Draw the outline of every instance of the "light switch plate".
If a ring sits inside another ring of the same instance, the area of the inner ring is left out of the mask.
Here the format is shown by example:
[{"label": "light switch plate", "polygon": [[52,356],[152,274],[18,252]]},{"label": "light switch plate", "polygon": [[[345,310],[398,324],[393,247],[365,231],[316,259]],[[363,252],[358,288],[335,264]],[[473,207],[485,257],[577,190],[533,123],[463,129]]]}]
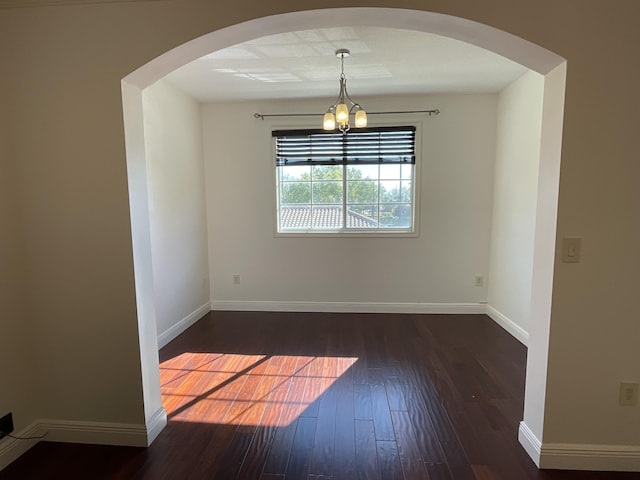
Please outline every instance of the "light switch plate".
[{"label": "light switch plate", "polygon": [[567,263],[576,263],[580,262],[581,248],[581,237],[564,237],[562,243],[562,262]]},{"label": "light switch plate", "polygon": [[620,384],[619,403],[622,406],[633,406],[637,405],[638,401],[638,392],[639,384],[636,382],[624,382]]}]

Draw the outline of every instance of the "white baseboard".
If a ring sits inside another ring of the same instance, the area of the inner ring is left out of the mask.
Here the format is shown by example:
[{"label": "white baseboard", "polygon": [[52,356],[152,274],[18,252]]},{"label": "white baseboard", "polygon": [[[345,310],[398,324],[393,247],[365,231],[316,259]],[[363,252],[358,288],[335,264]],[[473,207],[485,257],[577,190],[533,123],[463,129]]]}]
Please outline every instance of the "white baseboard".
[{"label": "white baseboard", "polygon": [[38,420],[39,430],[47,433],[46,441],[70,443],[93,444],[128,446],[138,446],[143,447],[147,446],[148,440],[147,426],[143,424],[134,424],[61,420]]},{"label": "white baseboard", "polygon": [[188,315],[168,329],[158,335],[158,348],[162,348],[191,326],[211,310],[211,302],[206,302],[206,303]]},{"label": "white baseboard", "polygon": [[640,472],[640,445],[605,445],[583,444],[553,443],[541,443],[525,423],[521,422],[519,427],[518,440],[537,466],[542,469],[579,470],[610,471]]},{"label": "white baseboard", "polygon": [[614,445],[572,444],[551,443],[547,444],[543,443],[540,460],[540,468],[551,469],[582,470],[611,471],[640,472],[640,446]]},{"label": "white baseboard", "polygon": [[400,313],[445,314],[486,314],[486,305],[479,303],[393,303],[371,302],[288,302],[266,301],[240,301],[212,300],[211,305],[211,310],[228,311],[272,311],[295,312],[322,312],[345,313]]},{"label": "white baseboard", "polygon": [[[0,441],[0,471],[14,461],[31,448],[38,443],[39,439],[19,440],[8,437],[6,437]],[[43,435],[44,432],[40,429],[38,422],[33,422],[31,425],[19,431],[11,433],[12,435],[20,437],[37,437]]]},{"label": "white baseboard", "polygon": [[519,425],[518,436],[518,440],[529,456],[534,462],[536,466],[540,467],[541,442],[524,421],[521,421]]},{"label": "white baseboard", "polygon": [[201,307],[195,312],[158,337],[159,348],[164,346],[203,316],[208,310],[229,311],[316,312],[351,313],[405,313],[428,314],[486,314],[524,345],[527,346],[529,336],[528,332],[493,307],[484,303],[402,303],[380,302],[308,302],[286,301],[243,301],[213,300]]},{"label": "white baseboard", "polygon": [[12,433],[18,437],[44,437],[40,439],[36,438],[25,440],[19,440],[8,437],[0,441],[0,471],[29,450],[41,440],[55,442],[148,447],[167,424],[167,417],[164,408],[160,408],[147,422],[147,425],[141,424],[108,423],[104,422],[88,422],[64,420],[37,420],[21,431]]},{"label": "white baseboard", "polygon": [[167,424],[167,415],[165,409],[161,406],[147,422],[146,422],[147,440],[146,446],[150,446]]},{"label": "white baseboard", "polygon": [[486,314],[526,347],[528,344],[529,333],[517,324],[490,305],[486,305]]}]

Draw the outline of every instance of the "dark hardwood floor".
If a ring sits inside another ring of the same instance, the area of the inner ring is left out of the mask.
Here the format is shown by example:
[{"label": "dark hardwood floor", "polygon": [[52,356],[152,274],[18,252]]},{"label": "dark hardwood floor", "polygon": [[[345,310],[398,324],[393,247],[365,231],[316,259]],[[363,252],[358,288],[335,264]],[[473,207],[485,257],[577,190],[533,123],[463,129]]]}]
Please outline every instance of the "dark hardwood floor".
[{"label": "dark hardwood floor", "polygon": [[208,315],[160,351],[162,394],[170,422],[150,448],[113,447],[42,442],[0,473],[0,479],[243,479],[266,480],[414,479],[418,480],[639,479],[639,473],[539,471],[517,442],[518,424],[522,417],[526,349],[484,315],[317,314],[297,313],[214,312]]}]

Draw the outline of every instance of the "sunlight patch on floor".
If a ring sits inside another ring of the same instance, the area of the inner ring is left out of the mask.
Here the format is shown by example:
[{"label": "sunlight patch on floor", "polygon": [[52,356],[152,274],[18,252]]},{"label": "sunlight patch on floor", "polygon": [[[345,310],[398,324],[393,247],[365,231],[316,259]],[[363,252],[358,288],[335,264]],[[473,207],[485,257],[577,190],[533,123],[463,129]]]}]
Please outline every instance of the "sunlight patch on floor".
[{"label": "sunlight patch on floor", "polygon": [[269,355],[255,355],[187,352],[161,363],[160,370],[162,401],[170,421],[241,425],[250,427],[263,426],[284,426],[296,419],[359,359],[352,357]]}]

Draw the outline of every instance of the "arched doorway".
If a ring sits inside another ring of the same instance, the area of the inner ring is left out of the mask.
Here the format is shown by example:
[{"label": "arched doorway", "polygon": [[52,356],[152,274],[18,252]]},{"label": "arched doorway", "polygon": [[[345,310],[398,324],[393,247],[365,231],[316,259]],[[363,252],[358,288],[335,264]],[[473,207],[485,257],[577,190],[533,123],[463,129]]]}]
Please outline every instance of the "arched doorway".
[{"label": "arched doorway", "polygon": [[539,457],[543,426],[554,251],[565,76],[565,61],[560,57],[525,40],[491,27],[467,20],[430,12],[382,8],[343,8],[312,11],[303,11],[257,19],[210,33],[178,47],[153,60],[126,77],[122,81],[130,199],[141,358],[146,419],[151,442],[164,425],[153,412],[163,411],[160,400],[151,257],[142,106],[142,90],[175,69],[206,54],[258,37],[290,31],[333,26],[379,26],[433,33],[467,42],[510,58],[545,77],[538,182],[538,199],[534,248],[535,261],[532,279],[532,304],[524,420],[521,426],[520,440],[535,461]]}]

